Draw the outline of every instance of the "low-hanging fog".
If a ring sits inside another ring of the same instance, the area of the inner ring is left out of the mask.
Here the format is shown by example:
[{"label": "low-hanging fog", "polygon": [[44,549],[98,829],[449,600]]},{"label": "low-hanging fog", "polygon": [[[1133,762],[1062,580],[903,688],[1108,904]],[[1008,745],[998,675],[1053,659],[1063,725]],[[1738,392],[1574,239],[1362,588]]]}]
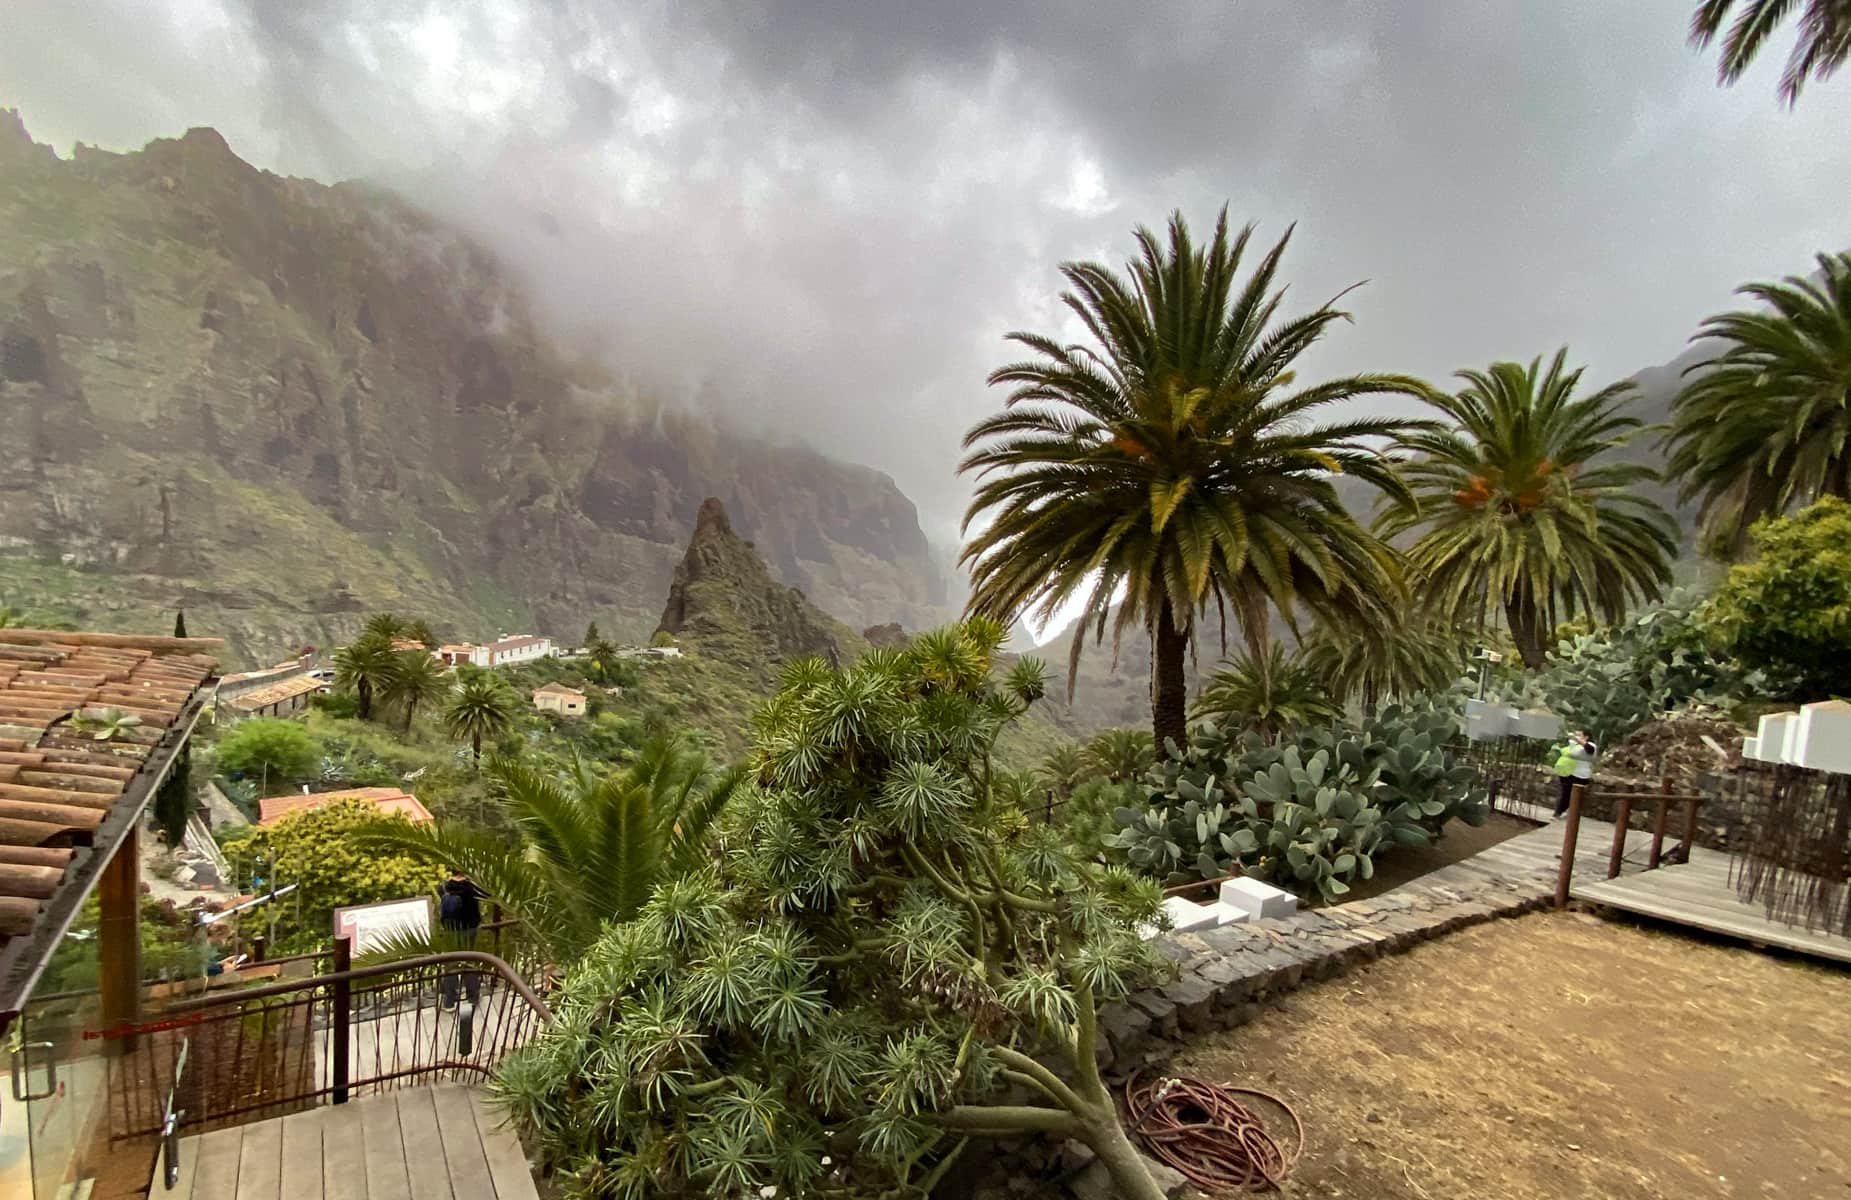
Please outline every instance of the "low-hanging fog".
[{"label": "low-hanging fog", "polygon": [[997,400],[983,385],[1010,328],[1060,328],[1058,261],[1128,253],[1130,229],[1179,207],[1203,228],[1223,201],[1268,238],[1299,222],[1286,271],[1303,306],[1366,278],[1314,370],[1395,369],[1440,378],[1461,366],[1549,352],[1565,341],[1602,381],[1664,360],[1744,280],[1807,270],[1814,251],[1851,247],[1851,76],[1814,85],[1790,112],[1774,96],[1784,37],[1737,88],[1717,90],[1713,62],[1682,39],[1692,0],[1429,4],[1161,2],[1148,5],[960,0],[700,0],[636,3],[518,0],[15,0],[0,13],[0,106],[17,106],[39,139],[126,148],[212,124],[251,162],[287,174],[382,179],[482,236],[524,275],[563,338],[595,346],[641,392],[885,469],[916,500],[932,537],[952,541],[965,490],[954,473],[961,431]]}]

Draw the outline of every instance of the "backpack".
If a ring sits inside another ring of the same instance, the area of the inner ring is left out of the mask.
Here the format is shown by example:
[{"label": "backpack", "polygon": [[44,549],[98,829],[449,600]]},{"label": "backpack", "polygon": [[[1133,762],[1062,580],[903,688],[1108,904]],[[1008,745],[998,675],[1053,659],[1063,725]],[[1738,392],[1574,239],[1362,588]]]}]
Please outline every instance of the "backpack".
[{"label": "backpack", "polygon": [[447,927],[460,923],[464,915],[463,894],[446,888],[441,896],[439,908],[439,921]]}]

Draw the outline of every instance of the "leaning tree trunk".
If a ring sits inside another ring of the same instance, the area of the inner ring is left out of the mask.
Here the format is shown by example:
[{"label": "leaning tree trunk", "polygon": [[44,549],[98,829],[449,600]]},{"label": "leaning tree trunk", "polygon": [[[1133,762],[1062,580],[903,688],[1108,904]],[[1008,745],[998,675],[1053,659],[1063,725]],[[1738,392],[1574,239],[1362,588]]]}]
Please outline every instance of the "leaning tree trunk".
[{"label": "leaning tree trunk", "polygon": [[1159,599],[1153,639],[1152,720],[1156,752],[1161,762],[1166,752],[1166,739],[1174,740],[1179,749],[1185,747],[1187,742],[1185,657],[1189,637],[1175,622],[1167,599]]},{"label": "leaning tree trunk", "polygon": [[1512,637],[1522,661],[1529,670],[1540,670],[1545,664],[1545,653],[1541,633],[1541,616],[1532,594],[1524,590],[1519,590],[1505,601],[1506,617]]}]

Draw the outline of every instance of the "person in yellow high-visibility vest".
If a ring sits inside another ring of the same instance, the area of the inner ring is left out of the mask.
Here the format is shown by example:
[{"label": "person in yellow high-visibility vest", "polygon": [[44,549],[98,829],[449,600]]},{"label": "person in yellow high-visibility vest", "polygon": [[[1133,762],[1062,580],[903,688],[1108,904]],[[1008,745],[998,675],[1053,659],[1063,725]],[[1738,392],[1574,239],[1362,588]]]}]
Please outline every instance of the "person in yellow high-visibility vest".
[{"label": "person in yellow high-visibility vest", "polygon": [[1555,772],[1561,782],[1554,817],[1561,818],[1568,811],[1573,785],[1591,779],[1598,746],[1584,731],[1574,731],[1568,735],[1567,741],[1556,750]]}]

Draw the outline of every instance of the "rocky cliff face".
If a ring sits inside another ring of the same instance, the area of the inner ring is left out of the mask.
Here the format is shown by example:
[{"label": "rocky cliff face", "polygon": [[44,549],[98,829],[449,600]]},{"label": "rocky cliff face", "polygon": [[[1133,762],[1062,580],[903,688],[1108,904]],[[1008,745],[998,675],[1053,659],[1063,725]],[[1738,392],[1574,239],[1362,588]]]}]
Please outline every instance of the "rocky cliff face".
[{"label": "rocky cliff face", "polygon": [[571,636],[592,617],[626,637],[645,634],[705,495],[724,498],[781,583],[797,586],[858,625],[893,620],[928,626],[944,614],[945,584],[910,503],[885,476],[801,449],[776,448],[644,409],[597,366],[568,359],[536,328],[523,295],[485,251],[398,198],[367,186],[286,179],[249,167],[210,129],[120,155],[82,149],[68,162],[31,142],[16,114],[0,113],[0,600],[17,598],[97,624],[145,624],[182,603],[201,632],[230,636],[235,657],[258,658],[345,635],[363,611],[387,606],[425,614],[460,637],[520,626]]},{"label": "rocky cliff face", "polygon": [[701,504],[686,552],[675,569],[657,631],[671,633],[696,653],[754,671],[812,655],[823,657],[833,665],[844,665],[866,648],[865,640],[809,602],[801,591],[775,580],[753,544],[734,532],[722,501],[710,497]]}]

